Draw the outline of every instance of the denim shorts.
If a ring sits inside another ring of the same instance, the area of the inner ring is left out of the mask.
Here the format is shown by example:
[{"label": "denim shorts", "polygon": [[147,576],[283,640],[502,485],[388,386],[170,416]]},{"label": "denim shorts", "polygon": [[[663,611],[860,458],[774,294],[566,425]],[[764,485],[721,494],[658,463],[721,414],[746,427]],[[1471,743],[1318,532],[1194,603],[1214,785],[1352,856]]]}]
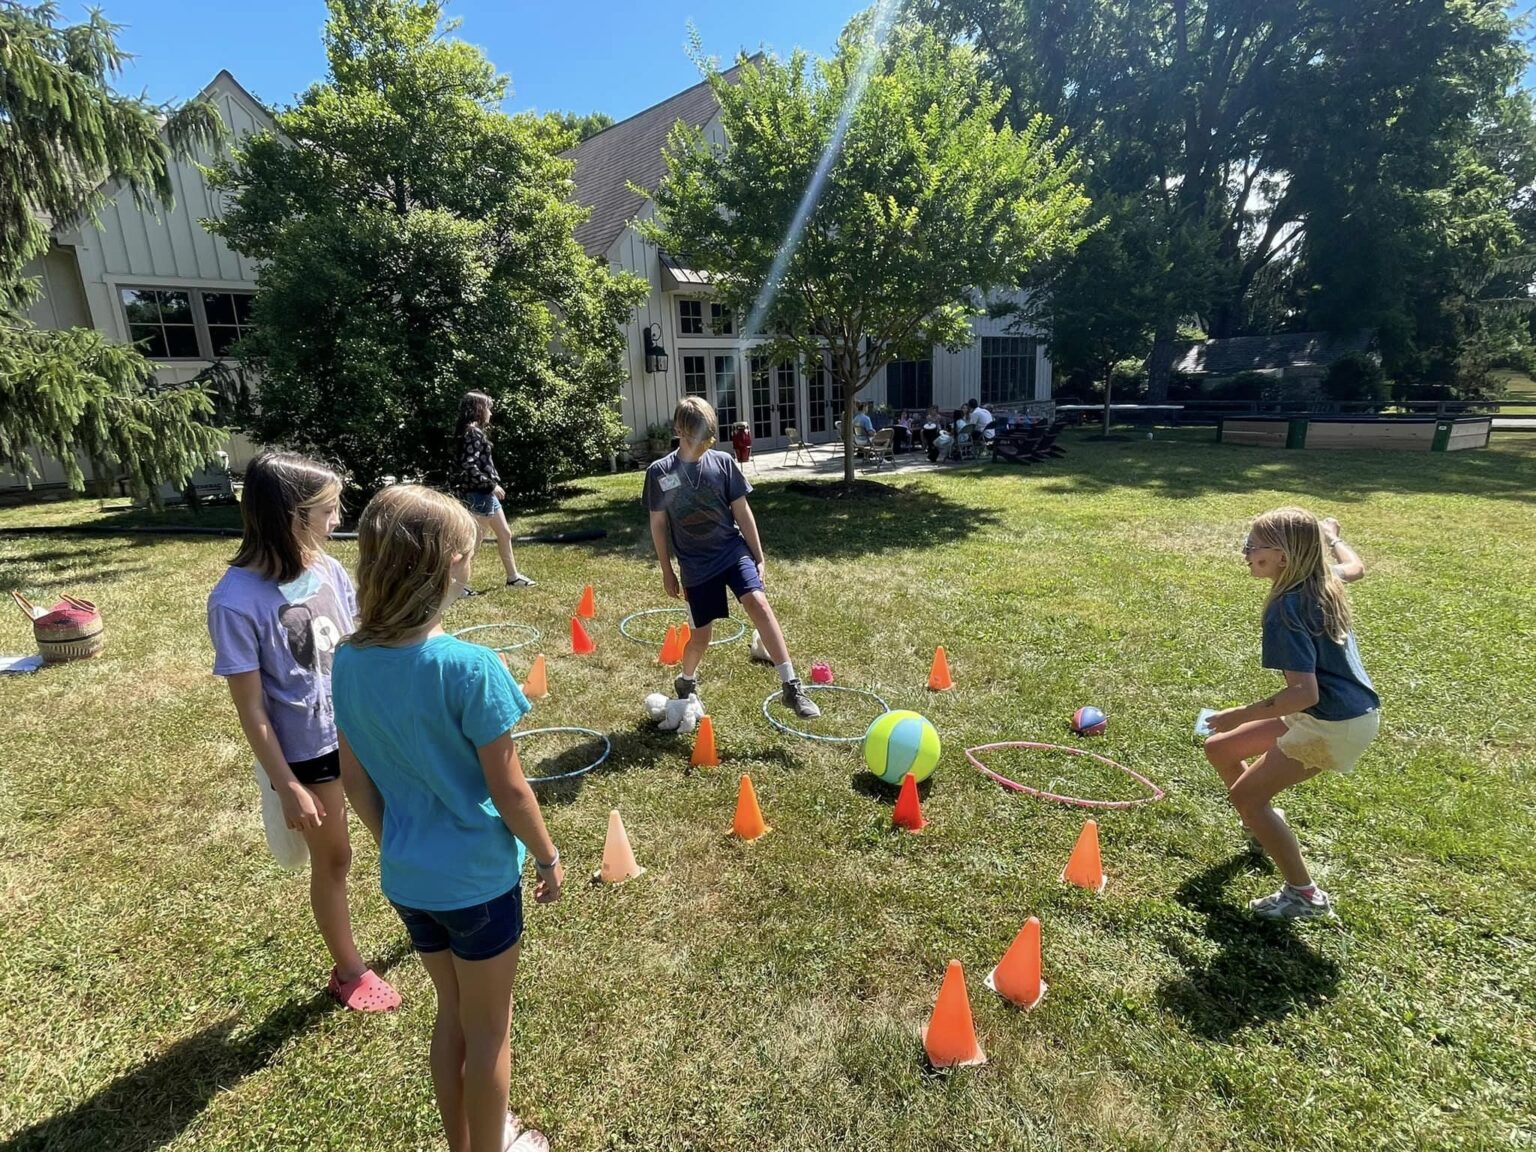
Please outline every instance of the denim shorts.
[{"label": "denim shorts", "polygon": [[522,889],[519,883],[500,896],[484,903],[451,910],[424,910],[393,904],[408,932],[415,950],[421,953],[433,953],[451,949],[454,955],[466,961],[488,960],[503,953],[518,943],[523,931]]},{"label": "denim shorts", "polygon": [[493,516],[502,505],[493,492],[466,492],[461,494],[460,499],[475,516]]},{"label": "denim shorts", "polygon": [[690,626],[696,628],[710,624],[713,620],[727,618],[729,614],[727,591],[734,592],[738,600],[753,591],[761,591],[763,587],[758,571],[758,567],[749,554],[743,552],[740,558],[720,573],[698,584],[684,588],[684,595],[688,605]]}]

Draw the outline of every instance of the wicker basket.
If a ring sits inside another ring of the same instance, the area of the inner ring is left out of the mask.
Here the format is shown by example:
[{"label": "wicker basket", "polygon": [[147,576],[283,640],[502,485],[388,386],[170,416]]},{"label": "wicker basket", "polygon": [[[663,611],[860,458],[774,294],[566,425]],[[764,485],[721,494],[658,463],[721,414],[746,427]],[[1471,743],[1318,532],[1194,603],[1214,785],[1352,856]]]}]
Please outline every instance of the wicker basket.
[{"label": "wicker basket", "polygon": [[49,610],[37,609],[22,593],[11,591],[12,598],[32,622],[36,641],[45,665],[95,657],[104,650],[106,640],[102,616],[92,602],[67,595]]}]

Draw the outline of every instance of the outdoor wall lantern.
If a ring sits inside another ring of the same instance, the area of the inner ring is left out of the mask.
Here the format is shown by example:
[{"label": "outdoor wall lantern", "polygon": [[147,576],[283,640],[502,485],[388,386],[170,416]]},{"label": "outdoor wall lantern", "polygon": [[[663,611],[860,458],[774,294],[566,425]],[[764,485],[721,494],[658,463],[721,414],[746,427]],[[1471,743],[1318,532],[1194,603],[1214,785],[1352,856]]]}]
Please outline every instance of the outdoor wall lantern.
[{"label": "outdoor wall lantern", "polygon": [[669,361],[667,352],[660,342],[660,326],[654,323],[643,329],[645,372],[650,373],[667,373]]}]

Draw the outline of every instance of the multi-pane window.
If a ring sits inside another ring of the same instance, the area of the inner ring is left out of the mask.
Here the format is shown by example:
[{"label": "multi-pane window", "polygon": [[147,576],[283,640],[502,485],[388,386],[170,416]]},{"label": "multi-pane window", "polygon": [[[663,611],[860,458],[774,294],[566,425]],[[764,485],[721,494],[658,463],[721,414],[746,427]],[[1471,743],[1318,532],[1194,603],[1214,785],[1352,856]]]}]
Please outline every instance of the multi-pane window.
[{"label": "multi-pane window", "polygon": [[703,335],[704,331],[703,320],[703,301],[696,299],[685,299],[678,300],[679,314],[679,332],[683,335]]},{"label": "multi-pane window", "polygon": [[247,293],[216,292],[204,291],[201,295],[212,353],[215,358],[226,356],[235,343],[252,330],[251,311],[252,295]]},{"label": "multi-pane window", "polygon": [[886,367],[886,404],[895,411],[913,410],[925,411],[933,402],[932,365],[931,358],[915,361],[894,361]]},{"label": "multi-pane window", "polygon": [[691,354],[682,357],[683,367],[683,384],[685,396],[707,397],[707,381],[706,356]]},{"label": "multi-pane window", "polygon": [[710,306],[711,322],[711,332],[716,335],[731,335],[734,331],[733,315],[729,308],[718,303],[711,302]]},{"label": "multi-pane window", "polygon": [[714,358],[715,407],[720,428],[726,439],[730,438],[727,431],[738,421],[737,372],[737,360],[734,354],[716,354]]},{"label": "multi-pane window", "polygon": [[1033,337],[982,337],[981,402],[987,404],[1034,400],[1036,377],[1036,353],[1037,341]]},{"label": "multi-pane window", "polygon": [[131,341],[138,345],[147,357],[157,359],[197,359],[201,356],[190,291],[181,289],[122,289],[121,295],[128,321]]}]

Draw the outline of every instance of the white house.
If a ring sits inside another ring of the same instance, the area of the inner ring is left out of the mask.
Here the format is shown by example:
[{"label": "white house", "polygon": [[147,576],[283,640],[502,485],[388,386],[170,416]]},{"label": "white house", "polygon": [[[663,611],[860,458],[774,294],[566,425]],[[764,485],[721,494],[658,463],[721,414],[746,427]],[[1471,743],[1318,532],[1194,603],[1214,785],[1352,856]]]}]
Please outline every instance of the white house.
[{"label": "white house", "polygon": [[[724,145],[719,108],[708,83],[701,83],[582,142],[567,155],[575,161],[575,198],[592,213],[576,234],[589,255],[646,279],[651,291],[627,329],[628,384],[622,400],[622,417],[638,440],[653,423],[669,424],[675,403],[684,395],[703,395],[718,410],[723,428],[738,420],[749,422],[756,445],[766,449],[787,445],[785,429],[794,428],[811,441],[832,440],[843,408],[825,370],[807,371],[791,362],[768,365],[738,333],[735,319],[711,301],[707,282],[680,262],[641,239],[632,223],[653,216],[655,204],[629,187],[656,189],[664,173],[663,147],[676,122],[702,128],[711,143]],[[974,321],[975,340],[959,354],[936,348],[928,359],[891,364],[859,396],[895,409],[957,408],[973,396],[986,405],[1049,402],[1051,371],[1044,340],[1010,331],[1008,319]],[[647,334],[668,352],[666,371],[646,372]]]},{"label": "white house", "polygon": [[[141,209],[125,185],[112,190],[98,220],[56,230],[49,251],[28,270],[41,279],[41,296],[29,311],[30,319],[44,328],[89,327],[116,341],[141,341],[161,380],[173,383],[191,379],[225,354],[247,325],[256,277],[256,266],[206,231],[198,221],[218,216],[222,204],[193,161],[172,161],[173,208]],[[272,128],[272,116],[224,70],[198,96],[212,102],[233,138]],[[58,461],[40,456],[34,486],[62,485],[65,473]],[[253,449],[237,436],[229,447],[232,467],[241,468]],[[21,478],[0,470],[0,490],[24,486]],[[90,463],[82,460],[81,467],[91,477]]]}]

